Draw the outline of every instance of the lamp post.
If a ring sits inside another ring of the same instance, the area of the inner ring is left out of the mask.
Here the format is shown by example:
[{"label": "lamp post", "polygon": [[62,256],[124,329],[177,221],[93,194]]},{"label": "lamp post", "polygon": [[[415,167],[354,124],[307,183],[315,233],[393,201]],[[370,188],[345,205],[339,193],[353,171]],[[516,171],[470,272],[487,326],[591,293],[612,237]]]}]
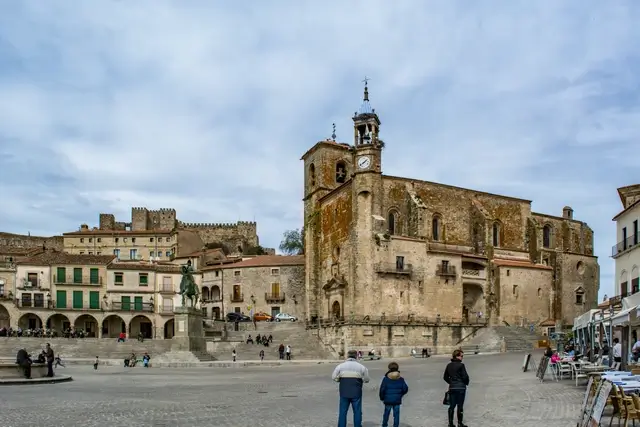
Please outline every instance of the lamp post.
[{"label": "lamp post", "polygon": [[47,300],[47,308],[51,309],[51,296],[50,292],[47,292],[46,296]]}]

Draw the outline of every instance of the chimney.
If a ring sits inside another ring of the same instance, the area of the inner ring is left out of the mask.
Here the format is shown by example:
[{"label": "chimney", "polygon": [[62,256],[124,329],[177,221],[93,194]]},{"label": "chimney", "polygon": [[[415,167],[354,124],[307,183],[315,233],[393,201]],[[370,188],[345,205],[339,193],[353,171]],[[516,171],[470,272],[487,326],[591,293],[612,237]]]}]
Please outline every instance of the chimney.
[{"label": "chimney", "polygon": [[563,209],[563,218],[568,219],[573,219],[573,210],[571,207],[567,206],[566,205]]}]

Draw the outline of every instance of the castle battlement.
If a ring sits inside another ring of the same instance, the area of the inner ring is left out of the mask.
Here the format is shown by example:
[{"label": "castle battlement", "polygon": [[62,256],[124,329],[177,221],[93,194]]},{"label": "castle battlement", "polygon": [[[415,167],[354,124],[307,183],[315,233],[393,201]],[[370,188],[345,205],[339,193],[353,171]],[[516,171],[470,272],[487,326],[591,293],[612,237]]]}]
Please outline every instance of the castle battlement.
[{"label": "castle battlement", "polygon": [[206,229],[229,229],[248,228],[257,226],[257,222],[239,221],[236,223],[188,223],[179,221],[179,228]]}]

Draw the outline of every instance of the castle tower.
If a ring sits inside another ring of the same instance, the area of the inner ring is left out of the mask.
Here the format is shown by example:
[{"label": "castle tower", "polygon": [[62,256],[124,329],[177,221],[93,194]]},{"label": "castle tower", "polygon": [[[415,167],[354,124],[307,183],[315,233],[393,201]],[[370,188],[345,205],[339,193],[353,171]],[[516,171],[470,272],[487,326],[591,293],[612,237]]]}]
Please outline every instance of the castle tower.
[{"label": "castle tower", "polygon": [[[380,296],[381,289],[371,289],[377,281],[372,279],[375,273],[373,263],[375,256],[375,217],[382,217],[382,197],[383,193],[381,164],[383,144],[379,137],[380,119],[370,104],[367,80],[365,77],[364,97],[360,109],[353,117],[354,127],[354,167],[352,187],[352,216],[354,223],[351,235],[351,264],[358,267],[351,270],[349,280],[349,298],[345,309],[351,311],[371,311],[367,314],[375,315],[376,299]],[[364,264],[361,260],[368,260]]]}]

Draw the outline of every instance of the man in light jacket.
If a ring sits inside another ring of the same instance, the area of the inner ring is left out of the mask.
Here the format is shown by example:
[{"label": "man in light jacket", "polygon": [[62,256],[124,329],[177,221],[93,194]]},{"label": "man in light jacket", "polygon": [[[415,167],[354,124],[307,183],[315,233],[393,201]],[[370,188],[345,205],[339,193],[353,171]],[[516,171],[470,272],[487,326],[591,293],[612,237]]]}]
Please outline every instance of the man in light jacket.
[{"label": "man in light jacket", "polygon": [[339,408],[338,427],[347,427],[347,415],[350,405],[353,409],[354,427],[362,427],[362,390],[363,384],[369,382],[369,378],[368,369],[357,361],[357,352],[354,350],[349,350],[347,360],[336,367],[332,375],[332,379],[339,383],[339,389],[340,401]]}]

